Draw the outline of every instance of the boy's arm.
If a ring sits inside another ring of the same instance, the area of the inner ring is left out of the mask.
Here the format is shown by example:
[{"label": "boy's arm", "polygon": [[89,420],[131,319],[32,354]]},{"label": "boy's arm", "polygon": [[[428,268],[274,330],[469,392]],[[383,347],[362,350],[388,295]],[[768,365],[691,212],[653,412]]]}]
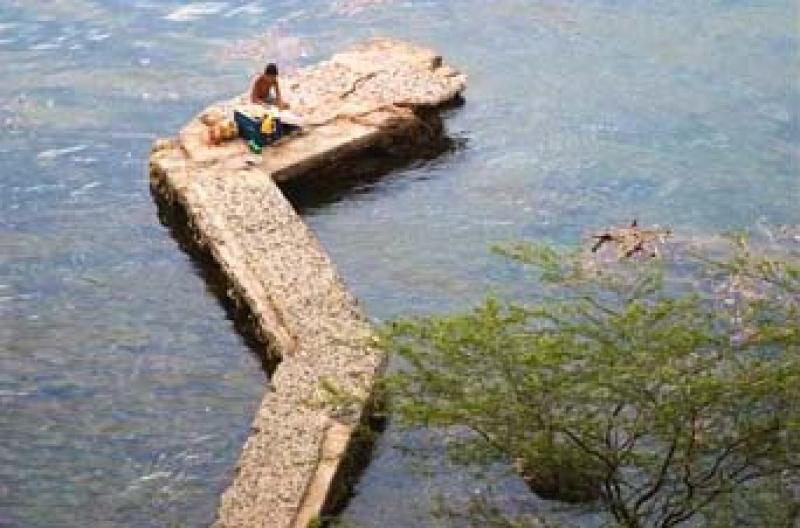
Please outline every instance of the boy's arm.
[{"label": "boy's arm", "polygon": [[283,101],[280,89],[280,83],[276,80],[275,86],[276,102],[279,109],[288,109],[289,105]]}]

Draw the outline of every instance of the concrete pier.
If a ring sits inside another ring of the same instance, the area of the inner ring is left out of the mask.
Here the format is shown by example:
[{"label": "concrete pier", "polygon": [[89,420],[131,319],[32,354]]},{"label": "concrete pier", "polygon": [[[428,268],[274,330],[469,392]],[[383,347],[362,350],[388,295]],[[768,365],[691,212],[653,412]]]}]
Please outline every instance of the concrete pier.
[{"label": "concrete pier", "polygon": [[366,149],[414,139],[421,142],[440,132],[426,116],[460,96],[466,79],[431,50],[397,41],[381,39],[360,44],[282,82],[284,97],[301,120],[304,132],[265,148],[261,155],[252,155],[240,139],[209,148],[202,117],[212,111],[227,114],[245,102],[242,96],[215,104],[192,120],[175,139],[156,141],[150,163],[151,188],[159,200],[180,211],[195,244],[210,255],[228,282],[228,296],[247,312],[264,348],[263,353],[280,361],[272,377],[272,388],[265,395],[235,469],[234,480],[222,496],[215,527],[305,528],[309,522],[335,507],[343,494],[356,434],[367,415],[373,383],[385,363],[383,355],[375,346],[372,330],[338,276],[328,256],[282,194],[276,182],[313,176],[344,160],[364,155]]}]

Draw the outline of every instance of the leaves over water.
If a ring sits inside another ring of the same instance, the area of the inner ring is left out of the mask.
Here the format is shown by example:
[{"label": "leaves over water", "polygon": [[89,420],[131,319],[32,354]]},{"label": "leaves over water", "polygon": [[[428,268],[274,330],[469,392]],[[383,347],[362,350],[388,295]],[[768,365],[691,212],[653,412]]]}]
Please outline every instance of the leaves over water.
[{"label": "leaves over water", "polygon": [[[497,455],[509,462],[540,496],[569,501],[595,501],[617,525],[629,528],[669,528],[691,522],[693,526],[789,526],[800,518],[800,261],[797,249],[773,256],[751,248],[743,238],[731,239],[722,257],[677,249],[667,259],[610,261],[582,252],[566,253],[522,243],[499,251],[533,271],[536,295],[522,302],[503,302],[490,298],[471,312],[395,322],[387,330],[387,344],[405,363],[389,381],[397,411],[407,424],[439,427],[452,431],[451,446],[460,459],[473,462]],[[735,301],[718,303],[719,290]]]}]

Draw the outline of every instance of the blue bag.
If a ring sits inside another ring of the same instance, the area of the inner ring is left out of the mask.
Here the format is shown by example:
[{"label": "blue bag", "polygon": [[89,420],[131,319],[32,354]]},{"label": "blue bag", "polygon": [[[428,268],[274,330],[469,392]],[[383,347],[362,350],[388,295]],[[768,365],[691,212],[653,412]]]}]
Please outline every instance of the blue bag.
[{"label": "blue bag", "polygon": [[234,111],[234,122],[236,123],[239,134],[246,142],[252,141],[260,147],[272,143],[281,137],[282,133],[282,124],[279,118],[273,118],[274,124],[273,132],[269,134],[263,134],[261,131],[261,121],[253,119],[238,111]]}]

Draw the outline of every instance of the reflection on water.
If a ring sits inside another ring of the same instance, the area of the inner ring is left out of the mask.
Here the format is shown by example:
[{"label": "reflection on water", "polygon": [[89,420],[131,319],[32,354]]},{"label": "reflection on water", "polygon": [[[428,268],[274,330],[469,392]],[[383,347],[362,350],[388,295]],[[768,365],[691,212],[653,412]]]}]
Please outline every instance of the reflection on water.
[{"label": "reflection on water", "polygon": [[[288,66],[308,64],[355,40],[375,34],[387,34],[432,44],[471,74],[466,104],[448,116],[449,130],[464,146],[430,162],[411,164],[389,177],[336,196],[323,197],[304,213],[370,315],[378,318],[462,306],[513,275],[485,250],[490,242],[521,238],[573,241],[590,228],[637,218],[687,232],[711,232],[761,223],[800,223],[798,174],[800,121],[796,76],[798,62],[794,1],[718,2],[571,0],[455,0],[369,1],[309,0],[194,2],[134,0],[0,0],[0,337],[0,526],[207,526],[266,382],[257,359],[237,335],[194,267],[159,223],[146,186],[146,157],[152,137],[169,134],[203,104],[241,89],[265,59],[275,56]],[[479,486],[469,473],[411,463],[391,446],[421,440],[389,429],[344,516],[364,526],[430,525],[433,495],[460,502]],[[512,511],[546,507],[518,489],[519,482],[493,476]]]}]

